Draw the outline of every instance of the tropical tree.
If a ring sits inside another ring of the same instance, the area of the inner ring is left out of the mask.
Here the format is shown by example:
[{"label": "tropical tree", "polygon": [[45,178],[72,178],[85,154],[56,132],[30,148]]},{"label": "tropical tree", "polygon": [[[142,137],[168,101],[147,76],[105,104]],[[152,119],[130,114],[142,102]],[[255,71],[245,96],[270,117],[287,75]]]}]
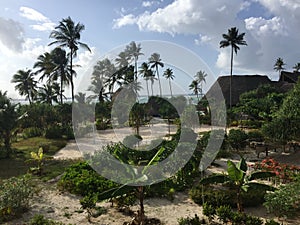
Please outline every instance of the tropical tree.
[{"label": "tropical tree", "polygon": [[150,68],[155,68],[156,73],[157,77],[157,78],[159,82],[160,98],[162,95],[162,90],[159,74],[159,67],[164,67],[164,63],[162,62],[161,61],[160,54],[156,53],[153,53],[149,59],[147,60],[150,62],[148,62],[150,66]]},{"label": "tropical tree", "polygon": [[124,67],[127,67],[129,64],[129,57],[127,52],[123,51],[119,53],[117,58],[115,60],[118,67],[120,69]]},{"label": "tropical tree", "polygon": [[133,59],[134,63],[134,69],[135,67],[134,74],[135,80],[137,80],[138,73],[137,69],[138,69],[137,65],[138,57],[144,54],[142,53],[141,52],[141,44],[137,44],[133,41],[128,45],[126,46],[125,53],[128,57],[129,59]]},{"label": "tropical tree", "polygon": [[199,89],[199,84],[198,80],[193,80],[191,84],[189,85],[189,89],[193,91],[193,93],[197,96],[198,102],[199,100],[199,91],[200,87]]},{"label": "tropical tree", "polygon": [[173,97],[172,91],[171,80],[173,80],[175,76],[174,77],[173,70],[171,68],[167,68],[164,72],[164,74],[163,74],[165,78],[169,80],[169,85],[170,89],[171,97]]},{"label": "tropical tree", "polygon": [[239,30],[235,27],[233,27],[229,29],[227,34],[222,34],[222,35],[224,39],[220,41],[220,48],[224,48],[230,46],[231,46],[231,56],[230,83],[230,103],[229,101],[230,108],[231,110],[232,104],[232,84],[233,66],[233,53],[234,51],[237,55],[237,51],[240,50],[239,44],[240,45],[247,45],[246,41],[244,39],[245,33],[243,33],[239,34]]},{"label": "tropical tree", "polygon": [[26,100],[28,100],[30,104],[32,103],[35,98],[37,92],[36,87],[37,89],[37,83],[34,79],[34,73],[29,69],[25,70],[18,70],[16,74],[13,75],[12,83],[17,83],[15,87],[16,90],[18,90],[20,95],[26,97]]},{"label": "tropical tree", "polygon": [[203,83],[207,83],[206,82],[207,73],[204,73],[206,72],[201,70],[197,72],[195,76],[194,76],[199,83],[200,85],[200,95],[202,98],[203,92]]},{"label": "tropical tree", "polygon": [[69,48],[70,52],[69,54],[70,58],[70,82],[71,86],[72,102],[74,102],[74,97],[73,66],[73,59],[77,54],[77,50],[81,47],[90,51],[91,53],[91,51],[87,44],[80,42],[81,34],[81,33],[85,28],[84,24],[79,23],[75,24],[73,20],[69,17],[66,18],[59,22],[59,25],[55,27],[55,29],[51,32],[50,37],[56,39],[48,45],[58,44],[61,47],[65,47]]},{"label": "tropical tree", "polygon": [[[149,86],[148,81],[149,81],[151,76],[153,76],[153,72],[150,68],[149,70],[149,65],[145,62],[143,62],[140,67],[140,68],[139,72],[146,81],[146,84],[148,97],[148,99],[150,95],[149,94]],[[152,93],[153,95],[153,90]]]},{"label": "tropical tree", "polygon": [[278,57],[274,65],[274,70],[279,72],[279,76],[280,78],[281,71],[286,68],[283,67],[286,65],[283,60],[283,59],[279,57],[279,59]]},{"label": "tropical tree", "polygon": [[51,83],[53,84],[48,83],[47,84],[43,84],[43,86],[39,88],[37,95],[37,101],[39,102],[46,103],[52,105],[52,102],[58,102],[58,98],[60,95],[60,87],[58,83]]},{"label": "tropical tree", "polygon": [[79,93],[75,95],[75,97],[76,101],[80,104],[84,104],[87,103],[86,93],[78,92]]},{"label": "tropical tree", "polygon": [[15,129],[16,129],[18,120],[18,114],[16,110],[17,105],[11,103],[11,101],[7,96],[7,92],[4,92],[0,91],[0,138],[3,140],[6,152],[6,155],[8,158],[11,152],[11,138],[13,137]]},{"label": "tropical tree", "polygon": [[47,52],[44,53],[39,56],[38,56],[37,60],[34,65],[33,68],[37,69],[35,72],[35,74],[41,74],[39,80],[44,80],[45,78],[49,78],[52,72],[54,71],[55,67],[54,63],[53,62],[53,58],[51,53]]},{"label": "tropical tree", "polygon": [[299,72],[300,68],[300,63],[296,63],[293,68],[295,72]]},{"label": "tropical tree", "polygon": [[239,212],[243,212],[243,209],[241,195],[242,191],[247,192],[249,188],[256,188],[260,186],[268,190],[274,190],[274,188],[264,184],[254,182],[254,180],[272,177],[276,174],[269,172],[264,172],[260,171],[254,172],[247,174],[248,167],[245,160],[242,157],[240,161],[237,165],[230,160],[227,161],[227,174],[220,174],[214,175],[204,178],[199,183],[202,184],[224,183],[228,182],[235,186],[234,187],[236,192],[237,202],[237,208]]}]

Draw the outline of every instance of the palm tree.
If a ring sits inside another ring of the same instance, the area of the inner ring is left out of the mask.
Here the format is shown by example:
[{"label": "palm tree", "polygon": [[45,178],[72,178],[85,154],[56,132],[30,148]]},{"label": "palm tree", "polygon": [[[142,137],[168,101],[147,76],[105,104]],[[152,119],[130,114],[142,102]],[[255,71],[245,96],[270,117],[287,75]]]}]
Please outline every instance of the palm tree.
[{"label": "palm tree", "polygon": [[121,51],[116,59],[115,58],[116,64],[117,64],[119,69],[124,68],[122,67],[127,67],[129,64],[129,57],[127,52],[123,51],[122,52]]},{"label": "palm tree", "polygon": [[153,74],[151,69],[150,71],[148,64],[145,62],[143,62],[140,68],[139,72],[146,81],[146,84],[148,97],[149,99],[149,87],[148,82],[150,78],[150,76],[154,75]]},{"label": "palm tree", "polygon": [[165,78],[169,80],[169,85],[170,89],[171,97],[173,97],[171,84],[171,80],[173,80],[175,76],[174,77],[173,70],[169,68],[167,68],[164,72],[164,74],[163,74]]},{"label": "palm tree", "polygon": [[191,84],[189,85],[189,89],[193,91],[194,95],[195,93],[199,102],[199,84],[198,80],[193,80]]},{"label": "palm tree", "polygon": [[200,95],[202,98],[203,94],[203,82],[206,83],[206,81],[207,73],[204,73],[206,72],[201,70],[197,72],[195,76],[196,80],[199,82],[200,86]]},{"label": "palm tree", "polygon": [[222,35],[224,39],[220,42],[220,48],[224,48],[230,46],[231,46],[231,61],[230,80],[230,101],[229,106],[230,104],[230,110],[232,106],[232,85],[233,59],[233,53],[234,51],[237,55],[237,51],[240,50],[239,45],[247,45],[246,41],[244,39],[245,33],[243,33],[239,34],[239,30],[235,27],[230,28],[232,29],[228,29],[228,33]]},{"label": "palm tree", "polygon": [[58,102],[58,96],[60,96],[60,87],[58,83],[51,83],[53,84],[48,83],[39,88],[38,93],[38,101],[41,102],[43,102],[52,105],[52,102]]},{"label": "palm tree", "polygon": [[162,91],[161,84],[160,80],[158,67],[161,66],[159,67],[164,67],[164,63],[162,63],[160,58],[160,54],[156,53],[153,53],[149,59],[148,58],[149,64],[150,66],[151,64],[150,68],[155,68],[157,77],[159,82],[160,96],[161,98],[162,94]]},{"label": "palm tree", "polygon": [[87,44],[83,43],[79,41],[81,37],[81,33],[85,28],[84,24],[79,23],[75,24],[73,20],[69,17],[66,18],[59,22],[59,25],[55,27],[55,28],[52,32],[51,31],[50,38],[57,39],[49,44],[50,45],[57,44],[61,47],[65,47],[69,48],[70,52],[69,54],[70,58],[70,69],[71,73],[70,78],[71,90],[72,98],[72,102],[74,102],[74,92],[73,71],[73,57],[76,57],[79,46],[90,51],[91,53],[91,51]]},{"label": "palm tree", "polygon": [[39,56],[38,57],[36,62],[33,67],[34,68],[38,68],[38,70],[34,73],[38,74],[42,74],[41,75],[39,79],[40,80],[42,80],[47,77],[49,78],[50,75],[53,71],[55,67],[51,53],[47,52],[45,52],[45,53]]},{"label": "palm tree", "polygon": [[32,70],[28,69],[26,70],[18,70],[16,74],[13,75],[12,83],[17,83],[15,87],[15,89],[19,91],[19,94],[23,96],[23,95],[26,96],[26,100],[28,100],[30,104],[32,103],[35,97],[37,92],[36,87],[37,89],[37,83],[34,79],[34,73],[32,73]]},{"label": "palm tree", "polygon": [[85,104],[87,101],[86,97],[86,93],[78,92],[79,93],[75,95],[75,98],[79,104]]},{"label": "palm tree", "polygon": [[125,53],[128,57],[130,59],[131,57],[134,61],[134,68],[135,68],[134,72],[135,76],[134,76],[136,81],[137,79],[137,74],[138,76],[137,69],[137,65],[138,57],[141,55],[143,55],[143,53],[141,53],[141,44],[137,44],[133,41],[128,45],[126,46]]},{"label": "palm tree", "polygon": [[283,60],[283,59],[279,57],[279,59],[278,57],[274,65],[274,70],[279,72],[279,76],[280,78],[281,71],[285,69],[284,66],[285,65],[286,65]]},{"label": "palm tree", "polygon": [[295,72],[299,72],[300,68],[300,63],[296,63],[293,68]]}]

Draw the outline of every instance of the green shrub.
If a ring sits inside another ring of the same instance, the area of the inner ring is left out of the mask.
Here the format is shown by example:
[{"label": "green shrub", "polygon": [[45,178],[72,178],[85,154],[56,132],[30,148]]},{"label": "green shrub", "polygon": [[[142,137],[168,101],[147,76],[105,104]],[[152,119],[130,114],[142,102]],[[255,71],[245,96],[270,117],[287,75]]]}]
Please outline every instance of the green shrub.
[{"label": "green shrub", "polygon": [[264,141],[264,137],[262,133],[263,132],[257,131],[259,130],[255,130],[253,131],[249,131],[248,133],[248,137],[249,141],[256,141],[260,142]]},{"label": "green shrub", "polygon": [[272,219],[271,220],[267,220],[265,224],[266,225],[279,225],[281,224],[277,222]]},{"label": "green shrub", "polygon": [[220,221],[221,221],[226,224],[228,222],[233,220],[233,215],[234,217],[231,207],[226,205],[223,205],[221,206],[216,209],[216,213]]},{"label": "green shrub", "polygon": [[210,221],[212,221],[214,217],[216,214],[216,212],[215,207],[214,207],[206,202],[203,205],[203,215],[204,215],[209,218],[207,219]]},{"label": "green shrub", "polygon": [[55,124],[53,125],[48,126],[45,132],[45,137],[49,139],[57,139],[62,138],[63,132],[63,130],[61,126]]},{"label": "green shrub", "polygon": [[265,201],[264,205],[268,210],[269,212],[273,213],[277,216],[291,216],[293,215],[300,210],[300,181],[295,182],[280,186],[275,192],[270,192],[266,194],[265,198],[266,202]]},{"label": "green shrub", "polygon": [[83,196],[96,196],[101,193],[114,187],[118,186],[117,184],[101,176],[89,166],[89,164],[85,162],[80,162],[75,164],[74,164],[67,168],[65,173],[61,179],[58,184],[59,188],[65,190],[69,191],[71,193],[77,194]]},{"label": "green shrub", "polygon": [[13,177],[6,180],[0,181],[0,222],[3,221],[8,220],[16,216],[18,216],[28,209],[29,205],[29,200],[32,195],[34,190],[32,185],[30,181],[30,177],[27,175],[20,177]]},{"label": "green shrub", "polygon": [[[53,220],[45,218],[43,215],[38,215],[40,214],[36,215],[30,220],[29,225],[65,225],[65,224],[61,222],[57,222]],[[67,225],[71,225],[73,224],[69,224]]]},{"label": "green shrub", "polygon": [[197,225],[206,224],[204,219],[201,220],[197,214],[196,213],[194,218],[187,217],[185,218],[179,218],[178,221],[178,225]]},{"label": "green shrub", "polygon": [[232,148],[237,149],[237,150],[245,148],[246,144],[246,141],[248,137],[246,133],[242,130],[238,129],[231,129],[229,132],[228,137],[228,141]]},{"label": "green shrub", "polygon": [[25,128],[22,133],[23,138],[25,139],[33,137],[38,137],[43,135],[43,130],[39,128],[35,127],[28,127],[30,128]]},{"label": "green shrub", "polygon": [[256,129],[260,128],[262,124],[261,121],[255,120],[241,120],[240,122],[239,120],[239,125],[245,127],[249,128]]},{"label": "green shrub", "polygon": [[67,140],[75,139],[75,138],[72,126],[68,125],[66,125],[62,128],[62,132],[63,136],[65,136]]}]

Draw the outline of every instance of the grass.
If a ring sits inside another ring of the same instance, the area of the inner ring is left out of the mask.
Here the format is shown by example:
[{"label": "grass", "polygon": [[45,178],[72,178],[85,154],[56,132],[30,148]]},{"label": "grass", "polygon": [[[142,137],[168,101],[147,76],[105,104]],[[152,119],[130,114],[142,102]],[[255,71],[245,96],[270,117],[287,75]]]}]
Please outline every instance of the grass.
[{"label": "grass", "polygon": [[5,179],[13,176],[17,176],[25,174],[29,171],[29,168],[35,166],[35,164],[33,161],[29,161],[31,158],[30,154],[32,151],[37,152],[40,146],[44,146],[45,159],[42,172],[41,179],[45,181],[52,179],[63,173],[65,168],[75,162],[71,160],[55,160],[50,158],[62,148],[66,146],[68,140],[60,139],[47,139],[43,137],[33,137],[35,138],[20,139],[12,144],[13,152],[10,158],[0,158],[0,178]]}]

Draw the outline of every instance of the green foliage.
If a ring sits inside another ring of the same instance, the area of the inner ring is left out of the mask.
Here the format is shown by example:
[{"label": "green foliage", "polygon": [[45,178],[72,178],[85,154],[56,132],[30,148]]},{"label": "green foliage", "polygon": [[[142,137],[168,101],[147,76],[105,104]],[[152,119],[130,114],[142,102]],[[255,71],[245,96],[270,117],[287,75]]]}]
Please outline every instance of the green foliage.
[{"label": "green foliage", "polygon": [[117,186],[119,186],[113,182],[102,177],[90,167],[88,163],[84,162],[80,162],[70,166],[66,171],[64,175],[61,179],[58,184],[59,187],[72,193],[77,194],[83,196],[97,196],[98,194]]},{"label": "green foliage", "polygon": [[219,207],[216,210],[216,215],[217,215],[219,220],[226,224],[227,222],[232,221],[233,217],[233,213],[231,207],[226,205],[223,205]]},{"label": "green foliage", "polygon": [[184,218],[179,218],[178,221],[178,225],[197,225],[206,224],[204,219],[201,220],[197,214],[194,214],[196,215],[192,218],[188,217]]},{"label": "green foliage", "polygon": [[35,152],[31,152],[31,156],[32,160],[36,162],[36,167],[34,167],[30,168],[30,171],[39,175],[41,175],[42,171],[43,161],[44,157],[43,148],[40,147],[37,153]]},{"label": "green foliage", "polygon": [[29,205],[29,201],[32,195],[34,190],[31,184],[30,177],[26,176],[23,176],[18,178],[16,177],[8,178],[10,179],[0,181],[0,222],[11,219],[14,217],[18,216],[28,209]]},{"label": "green foliage", "polygon": [[206,202],[203,205],[203,213],[207,218],[208,216],[208,220],[211,221],[212,221],[215,215],[216,215],[216,211],[214,206],[211,205]]},{"label": "green foliage", "polygon": [[88,214],[88,221],[91,222],[90,219],[92,215],[92,208],[93,210],[96,206],[97,199],[93,196],[84,196],[80,201],[81,207],[82,209],[86,209]]},{"label": "green foliage", "polygon": [[26,138],[38,137],[43,135],[43,130],[39,128],[35,127],[29,127],[24,129],[23,128],[22,134],[23,138],[28,139]]},{"label": "green foliage", "polygon": [[249,141],[255,141],[262,142],[264,139],[264,137],[261,131],[259,130],[252,130],[247,133]]},{"label": "green foliage", "polygon": [[45,132],[45,137],[49,139],[57,139],[62,138],[63,132],[63,130],[61,126],[56,124],[54,124],[49,126],[48,126]]},{"label": "green foliage", "polygon": [[266,203],[265,201],[264,205],[268,210],[269,212],[273,213],[277,216],[281,217],[282,216],[290,216],[294,214],[300,210],[300,181],[295,182],[280,186],[278,189],[273,192],[269,192],[265,197]]},{"label": "green foliage", "polygon": [[246,133],[242,130],[238,129],[231,129],[229,132],[228,137],[228,141],[232,148],[237,149],[237,150],[245,148],[246,144],[246,141],[248,137]]},{"label": "green foliage", "polygon": [[[38,214],[36,215],[29,221],[29,225],[65,225],[65,224],[61,222],[57,222],[53,220],[45,218],[43,215]],[[67,225],[71,225],[73,224],[69,224]]]},{"label": "green foliage", "polygon": [[265,225],[279,225],[281,224],[277,222],[272,219],[271,220],[267,220],[265,223]]}]

